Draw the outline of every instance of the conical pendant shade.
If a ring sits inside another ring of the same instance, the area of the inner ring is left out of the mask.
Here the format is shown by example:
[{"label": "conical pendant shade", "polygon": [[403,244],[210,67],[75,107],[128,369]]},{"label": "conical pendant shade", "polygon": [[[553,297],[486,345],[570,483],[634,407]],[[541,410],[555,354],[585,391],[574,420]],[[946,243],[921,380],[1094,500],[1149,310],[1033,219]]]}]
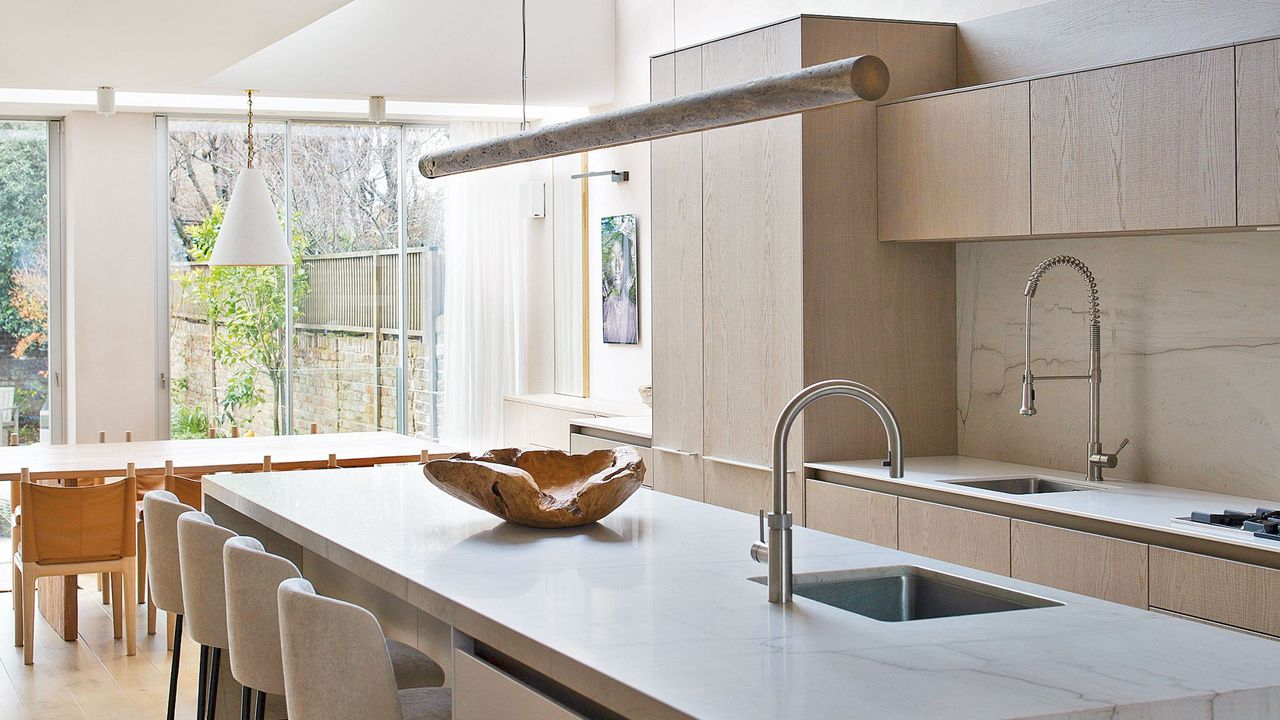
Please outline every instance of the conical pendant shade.
[{"label": "conical pendant shade", "polygon": [[258,168],[248,168],[241,171],[233,190],[231,199],[220,229],[209,264],[217,266],[287,266],[293,264],[292,255],[286,241],[263,174]]}]

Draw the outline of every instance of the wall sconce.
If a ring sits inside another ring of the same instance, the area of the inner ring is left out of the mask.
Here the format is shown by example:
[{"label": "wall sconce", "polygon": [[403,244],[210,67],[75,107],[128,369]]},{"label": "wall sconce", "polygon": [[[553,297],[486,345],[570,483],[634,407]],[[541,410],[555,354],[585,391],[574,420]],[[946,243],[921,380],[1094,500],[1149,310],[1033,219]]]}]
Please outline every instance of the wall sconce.
[{"label": "wall sconce", "polygon": [[382,124],[386,119],[386,102],[384,96],[371,96],[369,99],[369,107],[368,114],[370,121],[376,124]]},{"label": "wall sconce", "polygon": [[97,113],[102,115],[109,116],[115,113],[116,104],[115,91],[113,87],[107,86],[101,86],[97,88]]}]

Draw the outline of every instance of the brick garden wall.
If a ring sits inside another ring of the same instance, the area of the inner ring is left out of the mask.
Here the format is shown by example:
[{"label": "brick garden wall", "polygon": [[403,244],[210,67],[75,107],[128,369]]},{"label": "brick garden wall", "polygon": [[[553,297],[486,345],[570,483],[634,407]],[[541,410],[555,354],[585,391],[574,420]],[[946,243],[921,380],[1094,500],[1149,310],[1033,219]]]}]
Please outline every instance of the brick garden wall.
[{"label": "brick garden wall", "polygon": [[[376,344],[371,334],[326,332],[319,330],[298,329],[294,341],[294,432],[307,432],[314,421],[322,432],[348,432],[395,428],[396,398],[395,368],[398,364],[398,343],[394,335]],[[171,394],[175,408],[182,405],[203,407],[212,419],[219,416],[213,391],[209,328],[206,322],[177,317],[170,319],[170,342]],[[409,337],[408,348],[411,373],[408,433],[435,438],[431,423],[430,364],[420,337]],[[235,417],[241,428],[260,435],[273,434],[273,418],[270,404],[274,394],[269,378],[262,374],[255,383],[265,402],[255,407],[246,422],[246,412]],[[227,376],[226,368],[218,368],[218,398],[222,396]],[[381,368],[375,381],[374,352],[378,353]]]}]

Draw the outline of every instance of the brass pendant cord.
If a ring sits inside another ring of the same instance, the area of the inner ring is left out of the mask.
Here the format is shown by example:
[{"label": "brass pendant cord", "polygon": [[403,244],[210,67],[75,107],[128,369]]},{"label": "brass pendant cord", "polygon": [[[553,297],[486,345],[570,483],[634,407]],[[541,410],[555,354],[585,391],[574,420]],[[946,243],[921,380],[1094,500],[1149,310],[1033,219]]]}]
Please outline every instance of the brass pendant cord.
[{"label": "brass pendant cord", "polygon": [[253,124],[253,90],[247,90],[248,107],[247,120],[247,168],[253,169],[254,151]]}]

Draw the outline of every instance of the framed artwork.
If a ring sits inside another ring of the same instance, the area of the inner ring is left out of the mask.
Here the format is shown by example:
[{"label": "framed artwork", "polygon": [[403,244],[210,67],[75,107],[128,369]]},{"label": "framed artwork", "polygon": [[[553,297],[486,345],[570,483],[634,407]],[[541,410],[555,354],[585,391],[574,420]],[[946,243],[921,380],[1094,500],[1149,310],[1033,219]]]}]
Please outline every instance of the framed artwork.
[{"label": "framed artwork", "polygon": [[601,218],[601,255],[603,342],[611,344],[639,344],[639,308],[638,264],[636,216],[629,214]]}]

